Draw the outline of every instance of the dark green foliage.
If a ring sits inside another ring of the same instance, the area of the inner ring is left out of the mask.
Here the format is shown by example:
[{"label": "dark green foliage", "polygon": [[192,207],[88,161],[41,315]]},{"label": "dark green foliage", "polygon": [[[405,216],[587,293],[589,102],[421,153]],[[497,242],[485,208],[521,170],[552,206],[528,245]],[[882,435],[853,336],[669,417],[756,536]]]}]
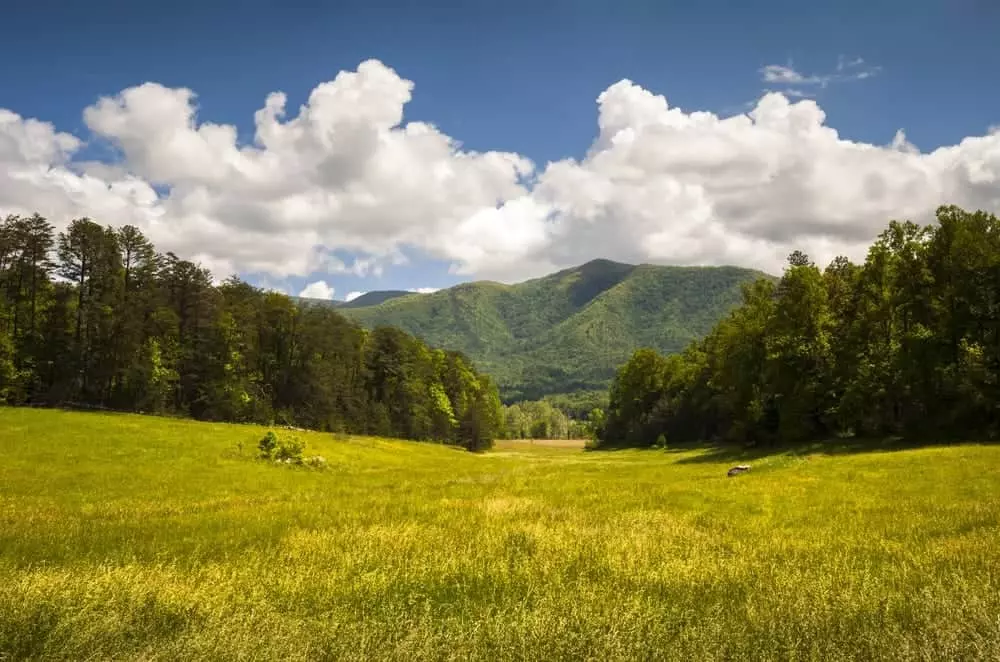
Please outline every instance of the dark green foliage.
[{"label": "dark green foliage", "polygon": [[651,445],[661,434],[673,442],[725,441],[763,445],[848,436],[975,436],[993,439],[1000,431],[1000,220],[984,212],[969,213],[954,207],[940,207],[935,226],[921,227],[909,222],[891,222],[870,249],[863,266],[839,257],[822,272],[801,252],[792,253],[784,275],[777,284],[762,280],[744,288],[744,303],[681,354],[665,357],[652,350],[639,351],[620,369],[611,389],[608,417],[600,438],[601,445]]},{"label": "dark green foliage", "polygon": [[[475,450],[488,447],[503,430],[497,388],[458,353],[435,350],[398,329],[380,328],[369,333],[328,306],[299,305],[287,295],[265,292],[234,278],[214,287],[210,272],[173,254],[159,255],[138,229],[128,226],[113,231],[88,219],[76,219],[58,238],[44,217],[11,216],[0,222],[0,403],[71,406],[181,415],[210,420],[283,424],[340,432],[371,433],[461,445]],[[266,452],[284,459],[301,457],[291,440]]]},{"label": "dark green foliage", "polygon": [[258,443],[258,448],[260,452],[260,457],[264,459],[271,459],[278,445],[278,437],[274,432],[269,430],[260,440]]},{"label": "dark green foliage", "polygon": [[[652,347],[661,352],[676,352],[703,335],[740,300],[740,286],[764,274],[734,267],[672,267],[622,264],[597,259],[579,267],[511,286],[490,282],[467,283],[431,294],[396,297],[379,304],[342,310],[369,328],[390,324],[417,336],[431,345],[460,351],[472,358],[478,366],[497,378],[505,402],[540,399],[553,394],[605,392],[617,369],[637,347]],[[591,394],[589,402],[559,404],[560,408],[580,416],[596,406],[605,406],[606,395],[596,400]]]},{"label": "dark green foliage", "polygon": [[543,400],[550,403],[556,408],[563,412],[572,419],[581,420],[587,419],[594,409],[607,410],[609,394],[607,390],[585,390],[562,394],[556,394],[545,396]]}]

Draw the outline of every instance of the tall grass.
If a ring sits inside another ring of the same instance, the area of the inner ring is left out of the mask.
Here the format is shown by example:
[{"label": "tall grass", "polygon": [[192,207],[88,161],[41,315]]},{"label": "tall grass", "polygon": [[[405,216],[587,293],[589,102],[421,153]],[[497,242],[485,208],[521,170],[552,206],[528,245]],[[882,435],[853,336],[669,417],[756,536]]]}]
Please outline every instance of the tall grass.
[{"label": "tall grass", "polygon": [[0,409],[0,659],[571,660],[1000,659],[1000,448],[974,445],[867,454],[774,456],[756,459],[751,474],[728,480],[724,464],[703,454],[627,451],[600,453],[510,443],[482,456],[425,444],[304,433],[308,452],[326,456],[325,472],[271,465],[252,459],[261,428],[131,416]]}]

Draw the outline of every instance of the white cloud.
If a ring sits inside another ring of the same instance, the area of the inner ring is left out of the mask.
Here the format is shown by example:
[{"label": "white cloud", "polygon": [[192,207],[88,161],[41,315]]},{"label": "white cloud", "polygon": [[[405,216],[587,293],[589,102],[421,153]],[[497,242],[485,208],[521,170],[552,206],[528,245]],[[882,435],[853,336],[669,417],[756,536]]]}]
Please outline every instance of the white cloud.
[{"label": "white cloud", "polygon": [[[846,59],[841,55],[834,71],[826,74],[804,74],[795,69],[791,63],[787,65],[766,65],[760,69],[761,80],[768,83],[783,85],[794,85],[805,86],[814,85],[824,88],[832,83],[866,79],[875,75],[880,71],[879,67],[868,66],[862,58]],[[805,97],[809,95],[800,89],[793,88],[785,91],[787,96]]]},{"label": "white cloud", "polygon": [[767,65],[761,69],[762,79],[764,82],[790,84],[820,84],[825,80],[824,77],[816,76],[807,76],[800,73],[790,66],[778,65]]},{"label": "white cloud", "polygon": [[[384,266],[378,259],[370,257],[366,258],[354,258],[350,265],[334,255],[319,250],[313,262],[315,270],[333,274],[348,274],[360,277],[365,277],[370,275],[381,276],[384,271]],[[394,264],[399,264],[399,259],[389,259]]]},{"label": "white cloud", "polygon": [[[597,137],[583,158],[558,160],[536,173],[530,160],[513,153],[468,151],[429,124],[401,121],[414,86],[377,61],[369,61],[318,86],[293,118],[285,118],[285,96],[274,92],[255,115],[255,143],[239,145],[235,128],[197,119],[193,92],[149,83],[101,100],[83,112],[96,140],[114,143],[124,158],[115,165],[73,162],[81,140],[48,124],[0,110],[0,213],[43,213],[61,228],[74,216],[87,215],[109,224],[133,223],[141,227],[159,247],[202,262],[222,278],[233,272],[261,274],[277,282],[311,273],[377,275],[409,254],[449,261],[455,272],[505,281],[517,280],[596,258],[683,264],[739,264],[779,271],[787,254],[798,247],[822,262],[842,253],[857,258],[891,217],[927,221],[941,202],[1000,212],[1000,132],[991,132],[923,153],[900,133],[880,145],[847,141],[825,123],[825,115],[815,100],[788,100],[824,76],[774,68],[766,75],[798,92],[766,93],[748,113],[726,117],[671,108],[665,98],[623,79],[597,96]],[[844,80],[872,70],[860,61],[842,60],[832,75]]]},{"label": "white cloud", "polygon": [[668,106],[666,99],[625,80],[610,87],[598,98],[600,134],[585,159],[553,162],[539,176],[528,205],[516,200],[497,211],[496,228],[544,228],[544,236],[523,243],[531,248],[520,254],[502,247],[486,251],[466,268],[475,273],[503,274],[523,272],[524,265],[540,265],[536,272],[601,255],[627,261],[698,264],[742,264],[778,272],[787,254],[800,247],[822,263],[841,253],[860,259],[870,241],[892,217],[928,221],[938,203],[951,202],[973,208],[1000,210],[1000,135],[968,138],[958,145],[920,154],[900,133],[891,145],[879,146],[845,140],[824,124],[825,114],[812,99],[792,103],[781,94],[766,94],[749,114],[723,118],[700,112],[687,113]]},{"label": "white cloud", "polygon": [[299,296],[304,298],[321,299],[329,300],[333,299],[335,291],[333,287],[329,285],[324,281],[321,280],[310,283],[303,289],[299,292]]},{"label": "white cloud", "polygon": [[[237,145],[235,127],[196,121],[193,91],[148,83],[102,100],[84,111],[85,124],[98,136],[118,146],[131,173],[145,181],[170,187],[170,194],[159,203],[171,231],[161,239],[177,252],[198,255],[214,269],[268,272],[282,276],[324,269],[332,273],[380,274],[385,264],[398,263],[401,245],[432,249],[442,233],[483,207],[525,192],[518,179],[532,171],[532,162],[514,153],[461,151],[457,143],[427,123],[401,124],[404,105],[409,101],[413,84],[373,59],[316,87],[294,118],[286,119],[286,95],[273,92],[254,116],[256,133],[254,145]],[[324,251],[333,248],[363,254],[349,267]]]},{"label": "white cloud", "polygon": [[149,184],[119,169],[109,168],[97,169],[91,164],[70,164],[72,156],[83,145],[77,137],[57,131],[51,124],[19,116],[11,111],[0,109],[0,214],[29,214],[36,211],[45,215],[62,228],[73,216],[88,215],[115,226],[130,223],[150,228],[158,224],[162,213],[156,193]]},{"label": "white cloud", "polygon": [[345,297],[345,302],[350,302],[366,294],[366,292],[362,291],[350,291]]}]

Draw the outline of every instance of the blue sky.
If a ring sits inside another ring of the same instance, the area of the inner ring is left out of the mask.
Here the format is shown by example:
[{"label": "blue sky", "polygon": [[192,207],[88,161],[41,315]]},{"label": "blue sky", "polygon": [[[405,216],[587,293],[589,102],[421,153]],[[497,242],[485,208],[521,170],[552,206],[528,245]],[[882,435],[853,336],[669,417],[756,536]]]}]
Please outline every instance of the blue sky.
[{"label": "blue sky", "polygon": [[[891,142],[898,128],[923,153],[958,143],[966,136],[984,136],[990,126],[1000,124],[1000,38],[1000,5],[984,0],[813,3],[793,2],[397,2],[192,2],[181,0],[166,7],[124,1],[62,2],[44,0],[6,9],[0,28],[0,107],[50,124],[85,141],[72,160],[118,160],[120,153],[105,136],[95,138],[82,113],[99,99],[148,81],[196,92],[197,120],[236,126],[241,142],[254,141],[254,115],[271,91],[286,92],[288,116],[293,116],[315,86],[374,57],[415,85],[403,121],[428,121],[467,150],[511,152],[532,160],[539,176],[548,162],[566,158],[584,159],[599,133],[597,95],[623,78],[686,111],[707,111],[726,116],[746,111],[767,89],[807,92],[825,112],[825,125],[836,129],[842,139],[882,146]],[[473,268],[465,275],[449,273],[450,254],[409,248],[404,240],[398,252],[409,256],[409,265],[384,264],[380,276],[323,272],[269,275],[259,270],[243,270],[259,282],[278,283],[295,294],[306,283],[321,279],[336,289],[338,298],[353,290],[440,287],[480,275],[515,280],[522,275],[509,269]],[[534,265],[522,273],[529,277],[572,258],[601,257],[602,242],[563,255],[554,248],[542,258],[528,250],[514,257]],[[867,78],[834,80],[825,85],[807,81],[837,74],[837,64],[863,58]],[[779,84],[761,79],[766,65],[789,67],[806,83]],[[686,257],[662,252],[664,262],[710,261],[701,251]],[[327,246],[349,263],[357,250]],[[610,223],[625,223],[626,212],[605,212]],[[614,257],[643,257],[634,249],[620,249]],[[843,240],[858,243],[863,232],[850,230]],[[752,238],[776,241],[770,230]],[[742,254],[736,249],[718,259]]]}]

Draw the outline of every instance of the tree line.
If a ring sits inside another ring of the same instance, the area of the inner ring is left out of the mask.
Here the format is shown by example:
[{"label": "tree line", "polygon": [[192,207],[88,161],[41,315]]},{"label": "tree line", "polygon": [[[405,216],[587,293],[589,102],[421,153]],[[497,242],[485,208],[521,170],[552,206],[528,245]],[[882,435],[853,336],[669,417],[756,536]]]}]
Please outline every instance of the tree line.
[{"label": "tree line", "polygon": [[368,332],[328,307],[297,303],[286,295],[261,290],[235,277],[215,286],[210,271],[170,253],[160,254],[136,227],[107,228],[87,218],[76,219],[59,235],[44,217],[7,216],[0,224],[0,403],[19,405],[82,406],[185,416],[206,420],[288,424],[315,429],[438,441],[480,450],[503,432],[503,413],[495,384],[459,353],[433,349],[397,328],[381,327]]},{"label": "tree line", "polygon": [[618,372],[610,391],[610,404],[597,438],[605,446],[719,441],[761,445],[828,439],[840,436],[944,436],[995,438],[1000,429],[1000,223],[995,215],[945,206],[937,209],[937,223],[927,226],[893,220],[870,248],[863,265],[839,256],[822,271],[799,251],[792,254],[781,279],[760,280],[744,288],[743,303],[705,337],[677,355],[663,356],[651,350],[638,350]]},{"label": "tree line", "polygon": [[590,436],[590,426],[583,420],[572,417],[548,400],[518,402],[503,407],[504,421],[503,436],[507,439],[581,439]]}]

